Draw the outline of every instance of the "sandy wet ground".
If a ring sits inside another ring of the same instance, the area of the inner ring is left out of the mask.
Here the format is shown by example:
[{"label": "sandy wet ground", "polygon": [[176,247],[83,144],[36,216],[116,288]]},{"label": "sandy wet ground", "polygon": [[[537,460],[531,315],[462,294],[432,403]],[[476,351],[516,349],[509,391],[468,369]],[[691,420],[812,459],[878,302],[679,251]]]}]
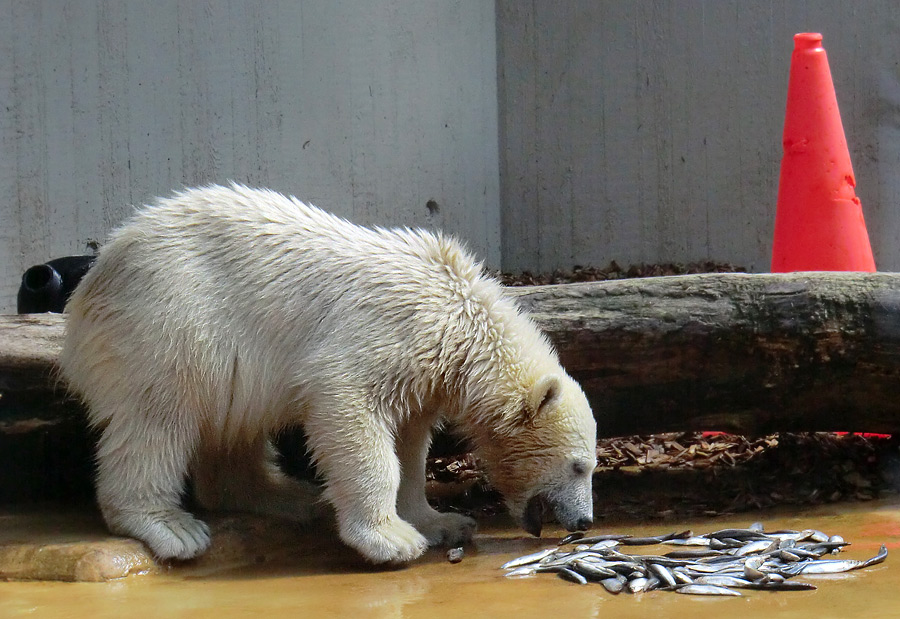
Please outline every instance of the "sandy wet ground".
[{"label": "sandy wet ground", "polygon": [[[462,563],[448,564],[443,551],[434,550],[420,561],[401,569],[387,570],[368,568],[327,532],[311,532],[303,549],[286,549],[281,558],[250,566],[206,568],[187,565],[175,567],[163,575],[137,576],[107,583],[0,582],[0,617],[92,618],[118,617],[208,617],[218,619],[237,617],[349,617],[404,618],[427,617],[469,618],[480,617],[552,618],[613,617],[715,617],[742,616],[815,617],[900,617],[900,499],[888,501],[832,505],[805,511],[748,513],[736,517],[674,521],[663,524],[599,523],[594,530],[645,535],[692,528],[697,534],[762,520],[767,528],[814,528],[844,536],[852,544],[841,557],[863,559],[873,556],[883,542],[892,554],[885,563],[868,569],[835,576],[802,577],[820,586],[817,591],[791,592],[746,591],[742,598],[703,598],[658,591],[635,595],[611,596],[598,585],[578,586],[547,574],[520,580],[505,579],[499,566],[509,559],[552,544],[564,532],[550,528],[539,541],[526,536],[500,517],[483,522],[474,546],[468,548]],[[27,515],[3,520],[6,535],[28,533]],[[32,518],[37,535],[47,535],[46,524]],[[634,551],[650,553],[661,549],[645,546]],[[61,531],[65,535],[77,537],[77,533]]]}]

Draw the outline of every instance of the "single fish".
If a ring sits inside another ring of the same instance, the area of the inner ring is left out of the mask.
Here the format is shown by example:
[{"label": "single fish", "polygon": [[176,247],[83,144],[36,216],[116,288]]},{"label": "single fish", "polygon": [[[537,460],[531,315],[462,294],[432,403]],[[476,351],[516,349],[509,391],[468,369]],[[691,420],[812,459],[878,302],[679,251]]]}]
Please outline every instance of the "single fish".
[{"label": "single fish", "polygon": [[724,575],[705,575],[697,578],[694,582],[697,584],[701,584],[727,587],[738,588],[745,587],[751,584],[751,581],[739,577]]},{"label": "single fish", "polygon": [[791,591],[814,590],[818,588],[810,583],[789,581],[769,581],[767,582],[761,582],[749,583],[743,588],[762,590],[785,591]]},{"label": "single fish", "polygon": [[820,556],[838,551],[851,543],[843,541],[837,542],[827,541],[825,542],[820,542],[808,544],[804,544],[798,547]]},{"label": "single fish", "polygon": [[719,596],[741,596],[741,593],[732,589],[725,587],[713,585],[693,584],[687,584],[678,587],[674,590],[678,593],[696,595]]},{"label": "single fish", "polygon": [[558,541],[558,546],[566,545],[573,542],[581,540],[585,535],[585,533],[581,531],[577,531],[567,535]]},{"label": "single fish", "polygon": [[662,542],[663,544],[685,546],[709,546],[711,541],[710,538],[699,536],[694,536],[686,538],[678,538],[666,540]]},{"label": "single fish", "polygon": [[580,552],[570,553],[559,555],[549,555],[539,561],[540,567],[546,568],[571,565],[574,562],[582,559],[591,558],[599,558],[596,554],[589,551],[584,551]]},{"label": "single fish", "polygon": [[574,583],[582,585],[586,585],[588,582],[586,578],[577,572],[571,569],[567,568],[563,568],[558,571],[558,576],[563,579]]},{"label": "single fish", "polygon": [[728,538],[741,541],[747,541],[763,539],[770,539],[769,535],[750,529],[723,529],[707,534],[707,537],[717,539],[724,539]]},{"label": "single fish", "polygon": [[581,538],[578,540],[582,543],[587,544],[594,544],[599,542],[612,540],[613,541],[620,541],[624,539],[632,537],[631,535],[621,534],[601,534]]},{"label": "single fish", "polygon": [[672,573],[675,578],[679,584],[691,584],[694,580],[684,569],[680,567],[672,568]]},{"label": "single fish", "polygon": [[596,581],[600,581],[606,578],[614,577],[618,574],[612,569],[583,560],[576,560],[571,564],[571,569],[577,572],[589,580]]},{"label": "single fish", "polygon": [[538,562],[556,552],[557,552],[557,548],[549,548],[527,555],[522,556],[511,560],[505,563],[501,567],[501,569],[510,569]]},{"label": "single fish", "polygon": [[765,574],[760,569],[766,561],[763,557],[755,556],[757,557],[751,557],[745,560],[743,566],[743,572],[746,579],[753,581],[761,579],[765,577]]},{"label": "single fish", "polygon": [[765,539],[763,540],[757,540],[749,542],[738,548],[732,552],[733,556],[740,557],[747,556],[753,554],[762,554],[777,549],[778,542],[774,540]]},{"label": "single fish", "polygon": [[708,549],[703,550],[680,550],[668,552],[663,556],[675,559],[697,559],[723,555],[721,550]]},{"label": "single fish", "polygon": [[626,579],[621,576],[604,579],[600,581],[600,584],[609,592],[613,594],[617,594],[624,590],[626,583]]},{"label": "single fish", "polygon": [[681,532],[678,532],[654,536],[636,537],[630,537],[620,540],[623,545],[653,545],[675,539],[687,539],[694,536],[691,531],[685,531]]},{"label": "single fish", "polygon": [[798,574],[810,575],[811,574],[836,574],[858,569],[864,564],[860,561],[852,560],[812,560],[800,565],[801,567]]},{"label": "single fish", "polygon": [[670,569],[658,563],[651,563],[648,568],[657,578],[667,586],[673,588],[676,586],[677,582],[674,575]]},{"label": "single fish", "polygon": [[881,563],[886,559],[888,555],[888,551],[885,545],[883,543],[880,548],[878,553],[873,557],[862,562],[859,568],[864,568]]},{"label": "single fish", "polygon": [[646,577],[641,576],[628,580],[627,587],[630,593],[638,593],[646,591],[649,581]]},{"label": "single fish", "polygon": [[537,571],[534,567],[530,566],[524,566],[522,567],[516,568],[509,571],[504,575],[507,578],[515,578],[530,577],[536,575]]},{"label": "single fish", "polygon": [[814,542],[827,542],[829,538],[828,535],[818,530],[812,529],[804,531],[809,533],[808,539]]},{"label": "single fish", "polygon": [[746,542],[746,540],[741,540],[733,538],[729,538],[711,538],[709,548],[718,550],[729,549],[734,549],[742,547]]},{"label": "single fish", "polygon": [[604,540],[593,544],[589,546],[589,549],[596,551],[598,550],[613,549],[620,545],[620,542],[616,540]]}]

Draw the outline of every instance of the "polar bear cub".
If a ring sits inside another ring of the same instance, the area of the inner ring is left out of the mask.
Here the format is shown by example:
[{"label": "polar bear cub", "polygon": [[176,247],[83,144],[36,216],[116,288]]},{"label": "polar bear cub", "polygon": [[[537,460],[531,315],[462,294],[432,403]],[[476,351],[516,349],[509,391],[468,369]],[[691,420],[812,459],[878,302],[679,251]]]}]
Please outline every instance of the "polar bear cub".
[{"label": "polar bear cub", "polygon": [[[60,360],[61,375],[88,406],[91,423],[102,430],[97,452],[97,498],[110,531],[141,539],[161,558],[190,559],[210,545],[209,528],[180,506],[187,476],[191,475],[197,500],[204,508],[242,510],[308,521],[324,501],[334,508],[340,538],[372,562],[407,562],[421,555],[428,545],[464,543],[474,534],[475,522],[464,516],[432,510],[425,498],[425,462],[433,426],[447,419],[470,438],[491,479],[525,529],[539,535],[545,509],[569,530],[588,528],[592,519],[591,473],[595,465],[596,425],[581,388],[564,372],[548,342],[454,239],[422,230],[362,228],[291,197],[236,185],[190,189],[141,209],[112,236],[69,302],[66,336]],[[325,488],[321,496],[276,468],[270,436],[290,425],[302,425]]]}]

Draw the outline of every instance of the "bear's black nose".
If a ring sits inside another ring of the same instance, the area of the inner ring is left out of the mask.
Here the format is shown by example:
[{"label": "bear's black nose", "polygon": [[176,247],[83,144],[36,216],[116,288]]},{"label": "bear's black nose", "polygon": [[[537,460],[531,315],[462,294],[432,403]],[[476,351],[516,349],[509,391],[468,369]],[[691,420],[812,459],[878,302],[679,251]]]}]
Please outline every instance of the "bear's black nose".
[{"label": "bear's black nose", "polygon": [[575,526],[575,530],[582,531],[589,529],[593,523],[591,519],[584,517],[578,520]]}]

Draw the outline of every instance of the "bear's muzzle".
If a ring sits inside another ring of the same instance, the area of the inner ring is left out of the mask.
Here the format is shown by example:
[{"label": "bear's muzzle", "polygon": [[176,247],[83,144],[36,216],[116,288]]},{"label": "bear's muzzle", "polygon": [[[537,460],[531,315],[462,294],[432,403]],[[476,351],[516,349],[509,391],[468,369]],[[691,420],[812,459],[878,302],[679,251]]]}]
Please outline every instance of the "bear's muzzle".
[{"label": "bear's muzzle", "polygon": [[561,499],[553,493],[542,493],[533,496],[526,504],[521,519],[523,529],[536,537],[540,537],[543,523],[544,515],[552,511],[558,523],[569,531],[583,531],[589,529],[593,522],[591,505],[586,508]]}]

